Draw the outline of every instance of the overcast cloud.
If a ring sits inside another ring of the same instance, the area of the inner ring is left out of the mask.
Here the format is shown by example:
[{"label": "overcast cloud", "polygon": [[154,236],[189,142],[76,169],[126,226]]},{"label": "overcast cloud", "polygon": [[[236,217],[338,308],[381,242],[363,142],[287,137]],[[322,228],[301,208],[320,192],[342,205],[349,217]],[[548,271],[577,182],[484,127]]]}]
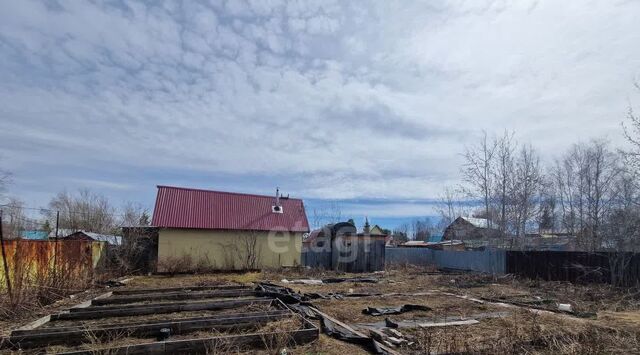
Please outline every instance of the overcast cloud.
[{"label": "overcast cloud", "polygon": [[[411,3],[407,1],[263,1],[159,2],[16,1],[2,0],[0,7],[0,146],[1,165],[15,174],[10,193],[23,198],[30,205],[44,205],[55,191],[88,187],[120,201],[131,199],[152,206],[157,183],[270,194],[279,185],[286,193],[314,201],[346,198],[344,213],[388,217],[429,214],[429,202],[438,196],[443,186],[458,182],[461,150],[485,131],[515,130],[520,141],[533,143],[546,158],[581,139],[606,136],[615,146],[623,143],[620,126],[629,105],[640,102],[632,84],[640,78],[640,1],[455,1]],[[377,202],[367,210],[368,200],[388,200],[387,208]]]}]

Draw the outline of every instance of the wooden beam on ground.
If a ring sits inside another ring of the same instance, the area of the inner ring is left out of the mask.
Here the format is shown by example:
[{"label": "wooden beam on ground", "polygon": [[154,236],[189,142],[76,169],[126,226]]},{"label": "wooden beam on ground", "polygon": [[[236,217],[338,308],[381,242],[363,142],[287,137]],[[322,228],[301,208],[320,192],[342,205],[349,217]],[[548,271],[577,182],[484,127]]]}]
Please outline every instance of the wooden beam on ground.
[{"label": "wooden beam on ground", "polygon": [[237,347],[258,347],[263,348],[270,344],[275,344],[282,345],[280,339],[286,340],[284,344],[290,346],[309,343],[319,338],[319,329],[305,320],[305,328],[293,331],[285,332],[253,333],[249,334],[218,336],[213,337],[163,341],[108,348],[62,353],[66,355],[89,355],[101,352],[117,355],[150,354],[174,354],[178,353],[201,354],[214,353],[237,352]]},{"label": "wooden beam on ground", "polygon": [[17,329],[18,330],[31,330],[41,326],[45,324],[51,320],[51,315],[47,315],[25,325]]},{"label": "wooden beam on ground", "polygon": [[227,290],[248,289],[252,289],[248,286],[242,285],[213,285],[211,286],[188,286],[165,288],[143,288],[119,289],[112,291],[114,295],[133,295],[137,294],[158,293],[164,292],[187,291],[194,291],[217,290]]},{"label": "wooden beam on ground", "polygon": [[[320,311],[314,307],[308,307],[313,311],[332,322],[340,326],[361,337],[366,338],[370,337],[361,332],[353,328],[347,324],[340,321],[332,317],[327,314]],[[397,351],[377,341],[373,340],[379,348],[385,351],[391,355],[401,355]]]},{"label": "wooden beam on ground", "polygon": [[172,303],[163,303],[152,305],[128,306],[123,306],[119,308],[102,309],[86,308],[72,312],[55,314],[51,316],[51,320],[82,320],[112,317],[133,316],[137,316],[178,312],[206,310],[210,310],[229,309],[257,304],[270,304],[274,300],[267,298],[251,298],[251,299],[216,301],[184,302]]},{"label": "wooden beam on ground", "polygon": [[437,322],[419,323],[418,326],[423,328],[442,327],[454,326],[471,325],[477,324],[480,322],[477,320],[473,319],[469,319],[467,320],[447,321]]},{"label": "wooden beam on ground", "polygon": [[236,318],[259,315],[278,314],[291,311],[284,309],[272,309],[274,310],[269,310],[254,312],[232,313],[220,314],[205,316],[182,318],[174,318],[147,320],[123,323],[119,322],[105,323],[93,325],[87,325],[82,323],[78,323],[74,325],[50,327],[27,330],[15,330],[11,332],[11,336],[26,335],[42,333],[59,333],[78,330],[86,331],[89,329],[98,329],[118,327],[129,327],[150,324],[165,322],[170,322],[179,321],[183,322],[190,321],[209,320],[238,317]]},{"label": "wooden beam on ground", "polygon": [[24,349],[58,344],[73,345],[82,343],[96,338],[105,340],[133,336],[137,337],[156,336],[160,334],[160,329],[167,328],[172,335],[186,334],[194,331],[203,330],[244,329],[251,329],[269,322],[287,318],[294,315],[290,310],[279,310],[278,311],[262,312],[251,314],[221,316],[202,319],[190,320],[179,319],[175,320],[150,322],[146,324],[133,325],[129,324],[123,324],[107,327],[88,327],[84,329],[78,329],[61,331],[48,328],[35,330],[18,334],[12,333],[8,342],[17,348]]},{"label": "wooden beam on ground", "polygon": [[105,293],[93,298],[93,299],[83,302],[72,307],[70,308],[73,309],[79,309],[86,308],[90,306],[91,306],[93,300],[97,300],[105,298],[111,297],[113,293],[111,291],[106,293]]},{"label": "wooden beam on ground", "polygon": [[238,297],[255,296],[256,294],[254,290],[250,289],[240,289],[236,290],[207,291],[201,292],[171,292],[147,294],[125,295],[92,300],[91,305],[97,305],[122,304],[140,302],[159,300],[181,300],[200,299],[215,298]]}]

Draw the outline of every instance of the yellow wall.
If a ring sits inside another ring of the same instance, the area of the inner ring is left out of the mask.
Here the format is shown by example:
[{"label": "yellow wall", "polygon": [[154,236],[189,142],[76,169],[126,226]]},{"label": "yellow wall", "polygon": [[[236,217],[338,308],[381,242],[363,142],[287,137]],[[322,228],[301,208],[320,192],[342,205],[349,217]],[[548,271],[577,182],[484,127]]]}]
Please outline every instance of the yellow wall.
[{"label": "yellow wall", "polygon": [[250,263],[246,261],[247,257],[247,250],[256,250],[250,254],[257,256],[256,268],[291,266],[300,265],[301,259],[302,233],[279,232],[279,233],[239,231],[182,229],[160,229],[158,243],[158,272],[166,271],[166,263],[180,260],[186,256],[193,263],[193,267],[216,269],[222,270],[245,269]]}]

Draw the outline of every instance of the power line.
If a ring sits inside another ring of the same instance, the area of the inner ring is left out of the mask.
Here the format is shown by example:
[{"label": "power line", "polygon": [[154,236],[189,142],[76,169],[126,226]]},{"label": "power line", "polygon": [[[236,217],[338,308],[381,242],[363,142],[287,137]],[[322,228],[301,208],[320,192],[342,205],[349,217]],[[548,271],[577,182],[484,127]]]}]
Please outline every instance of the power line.
[{"label": "power line", "polygon": [[[90,212],[80,211],[66,210],[68,209],[57,210],[46,208],[30,207],[20,206],[8,204],[0,204],[0,209],[1,207],[10,208],[15,208],[23,210],[31,210],[38,211],[42,213],[47,213],[45,212],[54,213],[60,211],[61,213],[65,213],[79,215],[94,215],[97,213]],[[105,212],[101,212],[97,214],[106,215],[114,217],[119,217],[123,218],[127,216],[125,214]],[[144,212],[148,212],[145,208]]]}]

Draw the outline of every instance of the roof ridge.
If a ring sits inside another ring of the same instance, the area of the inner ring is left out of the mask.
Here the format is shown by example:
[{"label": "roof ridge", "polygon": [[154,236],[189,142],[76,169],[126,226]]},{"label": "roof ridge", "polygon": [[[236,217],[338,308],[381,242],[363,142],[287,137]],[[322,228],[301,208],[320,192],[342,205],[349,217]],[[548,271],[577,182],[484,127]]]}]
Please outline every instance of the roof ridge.
[{"label": "roof ridge", "polygon": [[[163,185],[157,185],[157,188],[163,188],[183,190],[192,191],[197,191],[215,193],[234,195],[247,196],[259,197],[264,198],[274,198],[274,196],[268,195],[253,194],[249,193],[234,192],[215,190],[196,188],[183,187]],[[302,199],[300,198],[285,197],[284,200],[295,200],[302,201]]]}]

